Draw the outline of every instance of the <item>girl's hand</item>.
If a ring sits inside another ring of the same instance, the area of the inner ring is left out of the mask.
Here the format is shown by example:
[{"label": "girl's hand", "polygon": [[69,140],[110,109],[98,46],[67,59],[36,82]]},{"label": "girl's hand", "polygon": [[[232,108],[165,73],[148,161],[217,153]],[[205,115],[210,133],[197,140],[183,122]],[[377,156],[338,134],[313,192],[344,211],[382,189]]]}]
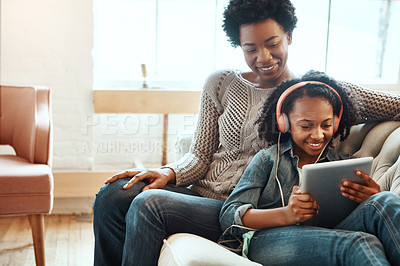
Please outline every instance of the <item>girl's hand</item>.
[{"label": "girl's hand", "polygon": [[161,168],[163,169],[143,170],[133,170],[135,171],[128,170],[124,171],[113,176],[109,178],[105,181],[105,184],[111,183],[118,179],[130,177],[132,178],[123,186],[124,189],[128,189],[140,181],[147,179],[149,180],[150,184],[144,187],[143,191],[150,189],[155,189],[164,187],[167,183],[175,181],[175,174],[173,170],[169,168]]},{"label": "girl's hand", "polygon": [[289,201],[288,205],[285,207],[286,211],[288,224],[296,224],[300,222],[303,222],[311,218],[318,213],[319,206],[313,198],[308,194],[301,194],[300,188],[298,186],[294,186]]},{"label": "girl's hand", "polygon": [[368,175],[365,173],[360,171],[356,171],[356,175],[358,176],[365,181],[366,185],[364,185],[356,183],[346,180],[344,180],[341,187],[340,187],[343,196],[348,198],[356,202],[360,203],[367,199],[371,196],[377,193],[381,192],[380,186]]}]

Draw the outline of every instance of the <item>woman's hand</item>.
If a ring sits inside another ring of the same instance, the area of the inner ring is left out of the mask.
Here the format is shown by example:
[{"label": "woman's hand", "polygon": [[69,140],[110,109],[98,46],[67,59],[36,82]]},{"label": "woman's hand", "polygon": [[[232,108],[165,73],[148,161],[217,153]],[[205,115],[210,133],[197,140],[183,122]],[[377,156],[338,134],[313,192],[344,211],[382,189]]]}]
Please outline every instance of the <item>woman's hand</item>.
[{"label": "woman's hand", "polygon": [[365,173],[360,171],[356,171],[356,175],[360,177],[361,179],[365,181],[366,185],[364,185],[356,183],[346,180],[344,180],[341,187],[340,187],[343,196],[348,198],[356,202],[360,203],[367,199],[371,196],[377,193],[381,192],[380,186],[368,175]]},{"label": "woman's hand", "polygon": [[289,201],[288,206],[285,207],[287,211],[288,224],[296,224],[300,222],[303,222],[311,218],[318,213],[319,206],[316,202],[310,195],[306,193],[302,194],[298,186],[294,186]]},{"label": "woman's hand", "polygon": [[150,189],[155,189],[164,187],[167,183],[175,181],[175,174],[173,170],[169,168],[163,168],[161,169],[155,169],[137,170],[131,171],[133,170],[127,170],[117,174],[107,179],[104,184],[107,184],[115,181],[118,179],[130,177],[132,178],[123,186],[124,189],[128,189],[140,181],[147,179],[149,180],[150,184],[144,187],[142,191]]}]

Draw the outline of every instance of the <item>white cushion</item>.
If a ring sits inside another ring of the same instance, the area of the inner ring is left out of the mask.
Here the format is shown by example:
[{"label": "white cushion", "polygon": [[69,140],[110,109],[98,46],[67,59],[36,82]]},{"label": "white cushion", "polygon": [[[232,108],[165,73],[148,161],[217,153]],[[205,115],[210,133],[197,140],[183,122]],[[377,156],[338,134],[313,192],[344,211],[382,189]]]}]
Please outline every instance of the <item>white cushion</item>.
[{"label": "white cushion", "polygon": [[260,265],[236,254],[220,246],[216,243],[196,235],[184,233],[178,233],[171,236],[164,241],[158,263],[159,266],[194,266],[198,265],[207,266],[243,266],[250,265],[248,266]]}]

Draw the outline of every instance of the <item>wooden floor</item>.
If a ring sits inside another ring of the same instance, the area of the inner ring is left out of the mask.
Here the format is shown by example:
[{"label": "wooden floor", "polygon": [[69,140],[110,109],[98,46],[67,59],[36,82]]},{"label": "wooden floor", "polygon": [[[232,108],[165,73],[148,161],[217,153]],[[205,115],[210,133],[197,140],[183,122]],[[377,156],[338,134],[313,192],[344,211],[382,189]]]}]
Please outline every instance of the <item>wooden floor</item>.
[{"label": "wooden floor", "polygon": [[[51,215],[45,217],[45,241],[46,265],[50,266],[67,265],[80,266],[93,265],[93,251],[94,241],[91,217],[80,217],[69,215]],[[0,217],[0,265],[25,266],[34,266],[35,264],[32,237],[28,219],[29,218],[22,216],[16,217]]]}]

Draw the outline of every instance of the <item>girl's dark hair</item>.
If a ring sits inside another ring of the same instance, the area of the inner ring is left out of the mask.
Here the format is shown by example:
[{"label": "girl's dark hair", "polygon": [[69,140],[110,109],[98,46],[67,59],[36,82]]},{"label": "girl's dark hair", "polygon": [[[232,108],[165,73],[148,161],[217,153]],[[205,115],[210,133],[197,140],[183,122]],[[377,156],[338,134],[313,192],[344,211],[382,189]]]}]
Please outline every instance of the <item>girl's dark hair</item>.
[{"label": "girl's dark hair", "polygon": [[[340,140],[346,139],[350,132],[350,127],[355,124],[356,116],[354,109],[354,104],[348,94],[336,81],[325,74],[326,73],[311,70],[301,77],[282,82],[271,94],[264,104],[261,116],[257,121],[258,125],[259,137],[275,144],[278,140],[279,131],[277,127],[276,110],[276,106],[279,98],[284,91],[294,84],[304,81],[319,81],[329,85],[340,95],[343,105],[343,112],[337,132],[333,135],[333,139],[340,135]],[[281,112],[287,114],[292,110],[294,101],[299,98],[306,97],[313,98],[318,97],[322,97],[329,101],[332,105],[334,115],[339,115],[341,104],[339,99],[335,93],[329,88],[322,84],[314,84],[310,83],[295,90],[287,96],[282,105]],[[281,137],[282,141],[286,141],[290,138],[290,133],[282,133]]]},{"label": "girl's dark hair", "polygon": [[230,43],[234,47],[240,46],[239,31],[240,26],[260,22],[269,19],[273,19],[282,26],[285,32],[292,32],[296,26],[297,18],[295,15],[295,9],[290,0],[231,0],[224,10],[223,17],[223,23],[222,27],[226,34]]}]

